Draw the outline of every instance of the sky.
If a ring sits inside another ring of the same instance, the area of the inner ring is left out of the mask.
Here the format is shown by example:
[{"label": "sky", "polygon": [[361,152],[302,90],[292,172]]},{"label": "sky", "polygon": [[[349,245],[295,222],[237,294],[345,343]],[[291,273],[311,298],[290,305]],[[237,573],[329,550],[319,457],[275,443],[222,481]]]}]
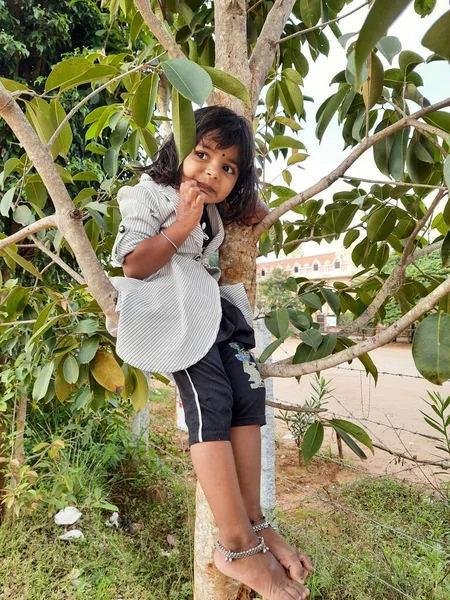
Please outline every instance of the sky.
[{"label": "sky", "polygon": [[[315,135],[315,115],[318,108],[326,98],[337,91],[339,84],[328,85],[335,74],[345,68],[346,60],[345,51],[328,29],[327,36],[330,42],[330,51],[328,57],[320,55],[315,64],[310,60],[310,71],[304,82],[303,93],[314,98],[314,106],[311,102],[304,103],[308,114],[306,123],[302,122],[303,130],[299,132],[298,137],[306,146],[310,158],[301,164],[304,170],[294,167],[290,169],[293,176],[291,188],[297,192],[304,190],[335,168],[352,149],[343,150],[344,144],[336,116],[325,132],[320,145]],[[421,40],[426,32],[437,19],[449,9],[448,0],[438,0],[433,14],[423,19],[414,12],[413,2],[388,31],[388,35],[395,35],[401,40],[403,50],[413,50],[425,58],[433,53],[421,45]],[[415,70],[422,76],[425,86],[419,90],[433,103],[450,96],[450,66],[445,60],[418,66]],[[365,154],[353,164],[347,173],[362,177],[384,180],[388,179],[380,173],[374,164],[372,151],[368,150]],[[342,34],[359,31],[368,11],[364,8],[349,17],[342,20],[339,24]],[[327,253],[335,248],[327,244],[306,243],[302,247],[306,255]],[[281,173],[284,163],[280,161],[267,166],[267,180],[270,181]],[[333,194],[346,188],[345,182],[336,182],[332,188],[322,193],[321,198],[331,200]],[[388,62],[379,54],[385,68],[391,68]],[[393,62],[392,67],[398,67],[398,55]],[[348,9],[357,8],[357,2],[352,2]],[[285,186],[281,177],[275,181]],[[289,214],[283,218],[289,219]]]}]

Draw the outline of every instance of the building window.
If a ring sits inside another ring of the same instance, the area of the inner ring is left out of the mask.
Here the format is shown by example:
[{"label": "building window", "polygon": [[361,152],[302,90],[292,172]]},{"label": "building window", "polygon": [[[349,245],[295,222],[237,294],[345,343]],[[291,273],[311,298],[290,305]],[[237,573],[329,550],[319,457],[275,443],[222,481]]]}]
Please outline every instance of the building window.
[{"label": "building window", "polygon": [[335,260],[334,264],[334,268],[336,269],[340,269],[341,268],[341,264],[340,260]]},{"label": "building window", "polygon": [[266,273],[265,269],[262,269],[261,272],[261,277],[265,277]]},{"label": "building window", "polygon": [[300,266],[296,265],[294,267],[294,273],[299,273],[299,267]]},{"label": "building window", "polygon": [[317,262],[313,264],[313,271],[319,271],[319,265]]}]

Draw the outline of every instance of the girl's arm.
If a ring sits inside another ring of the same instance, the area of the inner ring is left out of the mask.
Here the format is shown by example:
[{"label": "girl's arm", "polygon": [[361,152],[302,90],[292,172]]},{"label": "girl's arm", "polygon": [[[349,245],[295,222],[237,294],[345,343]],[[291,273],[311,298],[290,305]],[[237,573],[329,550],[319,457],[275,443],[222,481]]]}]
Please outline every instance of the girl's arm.
[{"label": "girl's arm", "polygon": [[255,209],[254,215],[247,221],[246,225],[250,226],[255,225],[262,221],[265,216],[269,214],[270,210],[264,202],[258,199]]},{"label": "girl's arm", "polygon": [[125,257],[123,264],[124,274],[128,277],[138,279],[144,279],[155,273],[171,260],[176,251],[184,242],[199,222],[202,214],[205,195],[193,180],[181,184],[177,218],[175,222],[164,230],[165,237],[161,234],[150,237],[139,243],[134,250]]}]

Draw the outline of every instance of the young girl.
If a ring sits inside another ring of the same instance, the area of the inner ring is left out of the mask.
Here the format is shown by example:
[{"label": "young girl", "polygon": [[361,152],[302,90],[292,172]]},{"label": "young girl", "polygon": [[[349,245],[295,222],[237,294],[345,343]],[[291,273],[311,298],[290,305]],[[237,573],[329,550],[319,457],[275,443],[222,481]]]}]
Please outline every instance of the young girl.
[{"label": "young girl", "polygon": [[265,424],[265,388],[249,349],[255,346],[252,325],[252,311],[242,284],[218,286],[220,269],[210,267],[208,259],[225,237],[220,213],[224,219],[249,224],[258,222],[268,210],[257,201],[252,133],[246,121],[232,111],[222,107],[209,107],[196,111],[196,146],[179,167],[172,135],[156,155],[137,186],[120,188],[118,199],[122,220],[112,253],[114,264],[123,266],[125,277],[112,279],[119,293],[117,309],[120,314],[117,338],[117,352],[125,362],[146,371],[171,373],[179,389],[185,411],[193,464],[219,529],[215,552],[215,564],[220,571],[252,588],[267,600],[305,600],[310,592],[303,584],[311,568],[309,559],[289,546],[263,517],[260,505],[261,446],[260,427]]}]

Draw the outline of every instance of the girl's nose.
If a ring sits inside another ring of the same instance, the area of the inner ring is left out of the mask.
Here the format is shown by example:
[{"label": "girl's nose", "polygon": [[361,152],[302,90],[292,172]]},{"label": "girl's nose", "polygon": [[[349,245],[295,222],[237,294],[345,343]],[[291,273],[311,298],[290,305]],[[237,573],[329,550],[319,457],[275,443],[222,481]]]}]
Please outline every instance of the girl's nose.
[{"label": "girl's nose", "polygon": [[212,163],[211,163],[207,165],[206,169],[206,173],[211,177],[217,179],[219,174],[219,170],[217,166],[216,166]]}]

